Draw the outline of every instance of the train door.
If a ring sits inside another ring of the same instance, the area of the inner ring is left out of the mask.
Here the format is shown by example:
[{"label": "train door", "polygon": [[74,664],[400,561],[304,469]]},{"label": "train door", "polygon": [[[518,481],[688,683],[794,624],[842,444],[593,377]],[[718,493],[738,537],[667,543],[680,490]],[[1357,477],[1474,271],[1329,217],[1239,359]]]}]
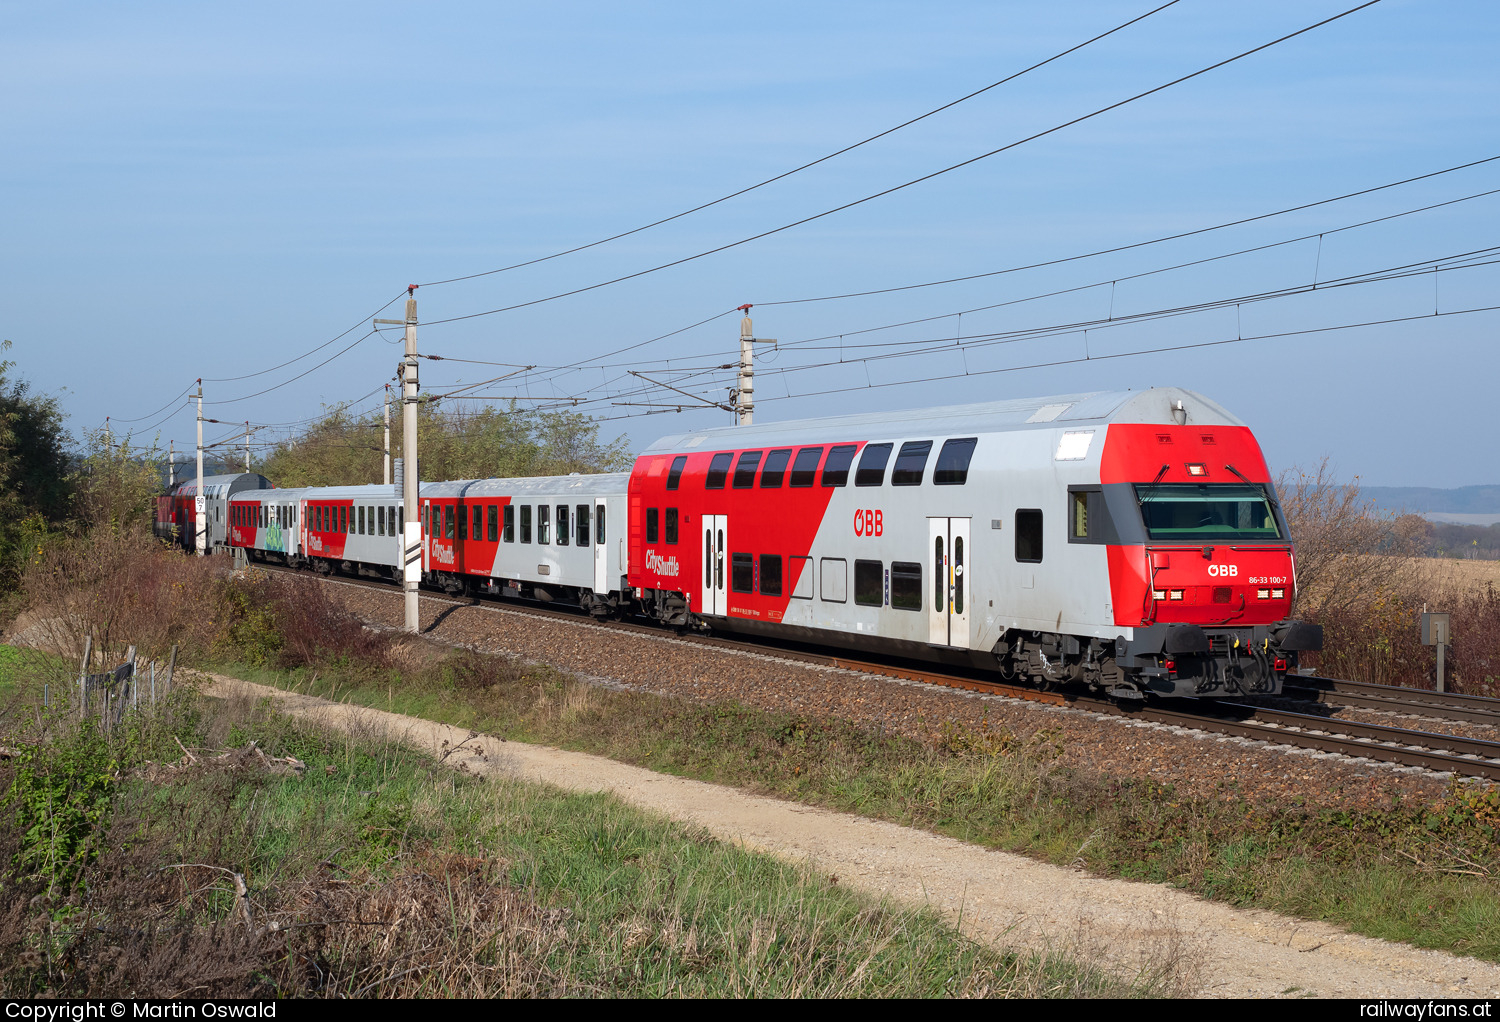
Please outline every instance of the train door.
[{"label": "train door", "polygon": [[703,515],[702,519],[703,581],[701,613],[715,615],[727,615],[727,584],[725,567],[727,542],[727,515]]},{"label": "train door", "polygon": [[969,591],[970,569],[970,518],[929,518],[928,560],[931,573],[929,594],[930,602],[930,644],[966,648],[970,646],[969,608],[972,598]]},{"label": "train door", "polygon": [[594,566],[594,592],[602,596],[608,594],[617,588],[618,583],[612,584],[609,563],[610,544],[613,538],[611,530],[616,523],[607,522],[606,503],[602,500],[595,500],[595,520],[593,524],[594,548],[593,558]]}]

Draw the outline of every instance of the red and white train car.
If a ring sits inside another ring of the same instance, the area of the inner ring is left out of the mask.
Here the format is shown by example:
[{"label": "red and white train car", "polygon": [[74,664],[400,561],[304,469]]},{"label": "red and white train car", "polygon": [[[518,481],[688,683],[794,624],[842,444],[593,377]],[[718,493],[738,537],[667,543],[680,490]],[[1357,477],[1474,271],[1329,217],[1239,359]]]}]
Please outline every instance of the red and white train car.
[{"label": "red and white train car", "polygon": [[1287,620],[1295,590],[1295,556],[1263,457],[1249,427],[1218,405],[1194,392],[1162,387],[1140,392],[1097,393],[706,430],[662,438],[638,458],[629,479],[629,581],[645,612],[667,623],[794,638],[987,667],[1042,683],[1082,682],[1126,698],[1145,695],[1215,696],[1276,692],[1300,651],[1321,647],[1319,628]]}]

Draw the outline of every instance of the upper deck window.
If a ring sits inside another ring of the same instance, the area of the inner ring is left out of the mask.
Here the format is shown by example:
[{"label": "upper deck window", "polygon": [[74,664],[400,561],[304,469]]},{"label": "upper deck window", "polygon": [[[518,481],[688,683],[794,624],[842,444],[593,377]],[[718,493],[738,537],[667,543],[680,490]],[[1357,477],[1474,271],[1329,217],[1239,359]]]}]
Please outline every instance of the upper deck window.
[{"label": "upper deck window", "polygon": [[756,472],[762,457],[762,451],[748,451],[741,453],[735,468],[733,483],[733,488],[753,488]]},{"label": "upper deck window", "polygon": [[1222,483],[1189,484],[1137,484],[1135,488],[1149,537],[1154,540],[1183,540],[1195,543],[1204,540],[1279,540],[1282,536],[1264,486],[1258,484]]},{"label": "upper deck window", "polygon": [[822,456],[823,447],[810,447],[799,450],[793,465],[790,483],[791,487],[810,487],[814,484],[817,468]]},{"label": "upper deck window", "polygon": [[933,481],[934,485],[962,485],[966,483],[969,467],[977,442],[977,438],[946,439],[942,447],[934,470]]},{"label": "upper deck window", "polygon": [[831,447],[822,475],[822,486],[827,487],[841,487],[847,484],[849,472],[858,445],[852,444]]},{"label": "upper deck window", "polygon": [[771,450],[766,458],[765,465],[761,474],[761,488],[780,488],[783,483],[785,472],[791,456],[791,449]]},{"label": "upper deck window", "polygon": [[727,452],[714,455],[707,474],[706,489],[720,489],[724,488],[729,469],[733,458],[733,454]]},{"label": "upper deck window", "polygon": [[678,489],[681,477],[686,465],[687,455],[679,455],[673,459],[670,467],[666,484],[666,489],[670,490],[674,490]]},{"label": "upper deck window", "polygon": [[903,443],[893,468],[891,480],[893,486],[915,486],[921,484],[926,462],[931,450],[932,441],[911,441]]},{"label": "upper deck window", "polygon": [[854,484],[859,487],[881,486],[884,480],[885,470],[893,448],[891,443],[867,444],[862,453]]}]

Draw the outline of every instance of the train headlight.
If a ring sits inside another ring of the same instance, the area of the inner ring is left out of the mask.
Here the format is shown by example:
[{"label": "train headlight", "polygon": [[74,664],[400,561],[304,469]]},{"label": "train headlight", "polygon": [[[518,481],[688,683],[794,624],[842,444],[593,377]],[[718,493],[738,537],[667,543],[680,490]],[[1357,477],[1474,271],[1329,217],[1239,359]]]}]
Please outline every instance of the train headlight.
[{"label": "train headlight", "polygon": [[1166,591],[1161,590],[1152,590],[1152,599],[1159,601],[1167,599]]},{"label": "train headlight", "polygon": [[1180,601],[1184,599],[1184,590],[1180,589],[1175,589],[1170,591],[1170,599],[1174,601]]},{"label": "train headlight", "polygon": [[1188,463],[1186,467],[1188,474],[1192,477],[1207,477],[1206,463]]},{"label": "train headlight", "polygon": [[1257,590],[1257,598],[1263,600],[1271,598],[1271,590],[1263,588]]},{"label": "train headlight", "polygon": [[1271,590],[1271,595],[1273,599],[1280,600],[1285,598],[1285,590],[1280,588]]}]

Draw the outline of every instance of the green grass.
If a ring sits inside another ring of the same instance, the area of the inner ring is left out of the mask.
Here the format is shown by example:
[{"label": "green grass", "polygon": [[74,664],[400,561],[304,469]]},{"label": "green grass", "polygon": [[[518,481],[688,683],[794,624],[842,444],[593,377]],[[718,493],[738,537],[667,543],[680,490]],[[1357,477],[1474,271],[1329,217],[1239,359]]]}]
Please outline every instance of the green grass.
[{"label": "green grass", "polygon": [[497,659],[455,652],[439,666],[405,674],[346,665],[284,672],[222,664],[227,674],[532,742],[594,753],[653,769],[901,823],[1062,864],[1081,862],[1096,872],[1182,887],[1216,900],[1340,923],[1359,933],[1500,961],[1500,857],[1500,796],[1463,787],[1438,806],[1410,806],[1359,814],[1251,803],[1229,788],[1216,799],[1192,799],[1154,782],[1085,776],[1058,765],[1054,740],[1044,735],[1025,744],[998,728],[952,729],[938,745],[881,735],[841,720],[808,720],[733,704],[707,704],[585,687],[548,668],[516,669]]},{"label": "green grass", "polygon": [[[464,775],[392,741],[332,731],[276,714],[265,702],[208,700],[184,690],[159,721],[146,714],[111,737],[65,718],[7,721],[12,731],[45,743],[24,766],[0,765],[0,782],[10,791],[23,771],[40,772],[60,791],[71,783],[66,762],[46,749],[86,747],[115,766],[104,813],[68,870],[36,866],[16,853],[22,836],[7,805],[0,821],[0,995],[173,996],[190,987],[197,996],[758,996],[1116,996],[1176,992],[1170,969],[1123,979],[1073,954],[1006,953],[963,938],[937,915],[875,901],[815,872],[738,848],[602,795]],[[198,750],[256,743],[271,756],[295,756],[307,765],[301,777],[212,769],[165,770],[165,738]],[[236,873],[248,885],[248,927],[233,891]]]}]

